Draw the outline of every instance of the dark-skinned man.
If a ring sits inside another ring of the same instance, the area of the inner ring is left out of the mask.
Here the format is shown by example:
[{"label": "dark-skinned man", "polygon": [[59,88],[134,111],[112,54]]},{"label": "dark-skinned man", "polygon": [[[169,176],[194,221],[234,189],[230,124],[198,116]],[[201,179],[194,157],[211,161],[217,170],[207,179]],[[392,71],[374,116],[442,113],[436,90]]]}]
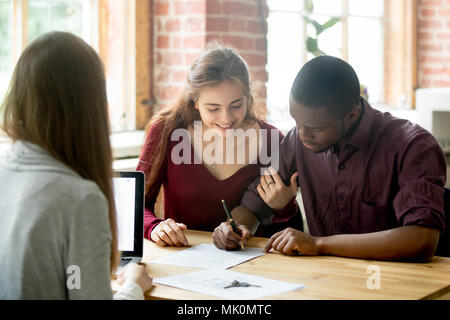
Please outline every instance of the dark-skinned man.
[{"label": "dark-skinned man", "polygon": [[286,136],[280,146],[280,166],[278,172],[272,169],[250,186],[242,198],[241,205],[231,211],[243,233],[236,235],[226,221],[213,232],[214,243],[218,248],[231,250],[246,242],[260,224],[271,220],[270,209],[285,210],[300,186],[310,235],[290,227],[273,235],[264,249],[268,252],[272,249],[288,255],[330,255],[366,259],[427,261],[433,257],[439,237],[445,227],[443,196],[446,177],[446,166],[444,154],[433,136],[423,128],[406,120],[397,118],[372,108],[359,94],[359,80],[353,68],[343,60],[328,56],[320,56],[306,63],[299,72],[292,86],[290,98],[290,113],[297,125]]}]

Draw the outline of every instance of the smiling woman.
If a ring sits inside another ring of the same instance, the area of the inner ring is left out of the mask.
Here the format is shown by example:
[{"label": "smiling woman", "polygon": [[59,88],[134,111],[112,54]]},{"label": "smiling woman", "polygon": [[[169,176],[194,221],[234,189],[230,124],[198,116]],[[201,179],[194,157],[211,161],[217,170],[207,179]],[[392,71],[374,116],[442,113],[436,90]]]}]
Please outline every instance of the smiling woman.
[{"label": "smiling woman", "polygon": [[245,97],[243,91],[239,85],[229,81],[225,81],[220,84],[203,89],[198,100],[195,104],[195,108],[199,111],[201,118],[203,119],[204,127],[208,129],[215,128],[222,134],[226,133],[227,129],[232,129],[239,128],[242,126],[246,116],[246,109],[244,105]]},{"label": "smiling woman", "polygon": [[[182,246],[188,244],[184,232],[185,228],[211,231],[227,219],[222,207],[223,198],[230,206],[230,210],[238,206],[242,195],[248,185],[258,178],[263,164],[260,157],[247,157],[241,162],[234,158],[238,150],[227,148],[227,138],[239,131],[243,134],[250,129],[259,133],[261,128],[267,130],[267,144],[260,147],[270,150],[272,144],[277,145],[282,138],[277,129],[254,116],[254,101],[251,88],[252,87],[247,64],[235,50],[213,43],[195,62],[191,68],[185,90],[177,102],[159,112],[149,123],[147,136],[137,169],[145,172],[147,177],[144,228],[144,236],[162,246]],[[272,221],[274,225],[294,223],[290,219],[298,221],[296,227],[301,229],[301,218],[294,199],[286,212],[276,212]],[[155,203],[161,186],[164,186],[164,214],[162,219],[155,216]],[[173,137],[179,134],[181,129],[195,139],[185,139],[188,143],[181,149],[177,146],[179,141]],[[249,227],[243,224],[237,226],[241,235],[236,235],[237,239],[249,233]],[[218,161],[211,162],[201,157],[205,153],[215,157],[221,149]],[[246,142],[243,147],[246,155],[255,144]],[[180,161],[171,156],[174,152],[187,161]],[[230,152],[234,152],[231,161],[224,161]],[[211,147],[218,145],[216,141],[223,141],[223,148]],[[273,135],[277,140],[272,139],[272,131],[277,133]]]}]

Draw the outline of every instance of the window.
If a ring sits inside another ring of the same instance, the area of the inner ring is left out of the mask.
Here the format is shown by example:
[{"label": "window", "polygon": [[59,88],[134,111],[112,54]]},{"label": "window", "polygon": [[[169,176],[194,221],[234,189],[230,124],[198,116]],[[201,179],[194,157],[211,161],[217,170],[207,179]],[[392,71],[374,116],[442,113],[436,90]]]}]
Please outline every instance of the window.
[{"label": "window", "polygon": [[[0,65],[0,99],[2,100],[7,89],[14,66],[22,51],[26,45],[42,34],[54,30],[71,32],[81,37],[99,53],[104,63],[107,82],[107,90],[111,125],[113,132],[134,130],[136,126],[136,72],[135,25],[136,1],[124,0],[0,0]],[[146,1],[140,1],[140,6]]]},{"label": "window", "polygon": [[311,19],[322,25],[334,17],[338,18],[338,22],[317,36],[319,49],[327,54],[342,58],[351,64],[357,73],[361,84],[367,88],[370,103],[374,106],[385,108],[413,108],[414,67],[414,42],[412,42],[414,31],[414,0],[297,0],[268,0],[269,11],[268,24],[268,98],[269,120],[273,122],[293,124],[288,111],[288,97],[293,80],[303,64],[314,57],[307,49],[306,41],[308,37],[316,37],[314,25],[306,20]]}]

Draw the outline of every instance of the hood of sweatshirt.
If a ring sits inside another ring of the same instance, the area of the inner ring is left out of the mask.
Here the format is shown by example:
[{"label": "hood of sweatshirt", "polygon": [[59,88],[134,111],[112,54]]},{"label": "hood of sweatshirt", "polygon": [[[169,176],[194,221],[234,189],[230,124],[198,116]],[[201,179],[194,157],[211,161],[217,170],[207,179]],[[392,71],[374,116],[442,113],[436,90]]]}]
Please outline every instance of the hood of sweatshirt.
[{"label": "hood of sweatshirt", "polygon": [[10,148],[0,155],[0,166],[13,171],[41,171],[58,172],[77,176],[79,175],[70,168],[54,158],[46,151],[38,145],[28,142],[19,140],[13,143]]}]

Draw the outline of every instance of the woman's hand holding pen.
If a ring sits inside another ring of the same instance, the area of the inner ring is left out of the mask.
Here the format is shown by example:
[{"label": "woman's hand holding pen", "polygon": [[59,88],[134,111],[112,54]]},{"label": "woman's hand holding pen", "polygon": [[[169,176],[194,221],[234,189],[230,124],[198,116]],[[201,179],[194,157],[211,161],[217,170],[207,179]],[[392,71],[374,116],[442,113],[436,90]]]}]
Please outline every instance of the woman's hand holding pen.
[{"label": "woman's hand holding pen", "polygon": [[185,224],[176,222],[170,218],[161,222],[155,227],[151,233],[151,239],[156,243],[161,246],[175,246],[179,247],[188,245],[188,241],[184,233],[187,228]]},{"label": "woman's hand holding pen", "polygon": [[236,223],[236,227],[240,233],[240,235],[234,232],[230,222],[226,221],[221,223],[218,227],[216,227],[213,233],[213,241],[216,247],[220,249],[228,250],[232,250],[240,248],[241,244],[245,246],[245,245],[252,234],[251,233],[247,226]]}]

